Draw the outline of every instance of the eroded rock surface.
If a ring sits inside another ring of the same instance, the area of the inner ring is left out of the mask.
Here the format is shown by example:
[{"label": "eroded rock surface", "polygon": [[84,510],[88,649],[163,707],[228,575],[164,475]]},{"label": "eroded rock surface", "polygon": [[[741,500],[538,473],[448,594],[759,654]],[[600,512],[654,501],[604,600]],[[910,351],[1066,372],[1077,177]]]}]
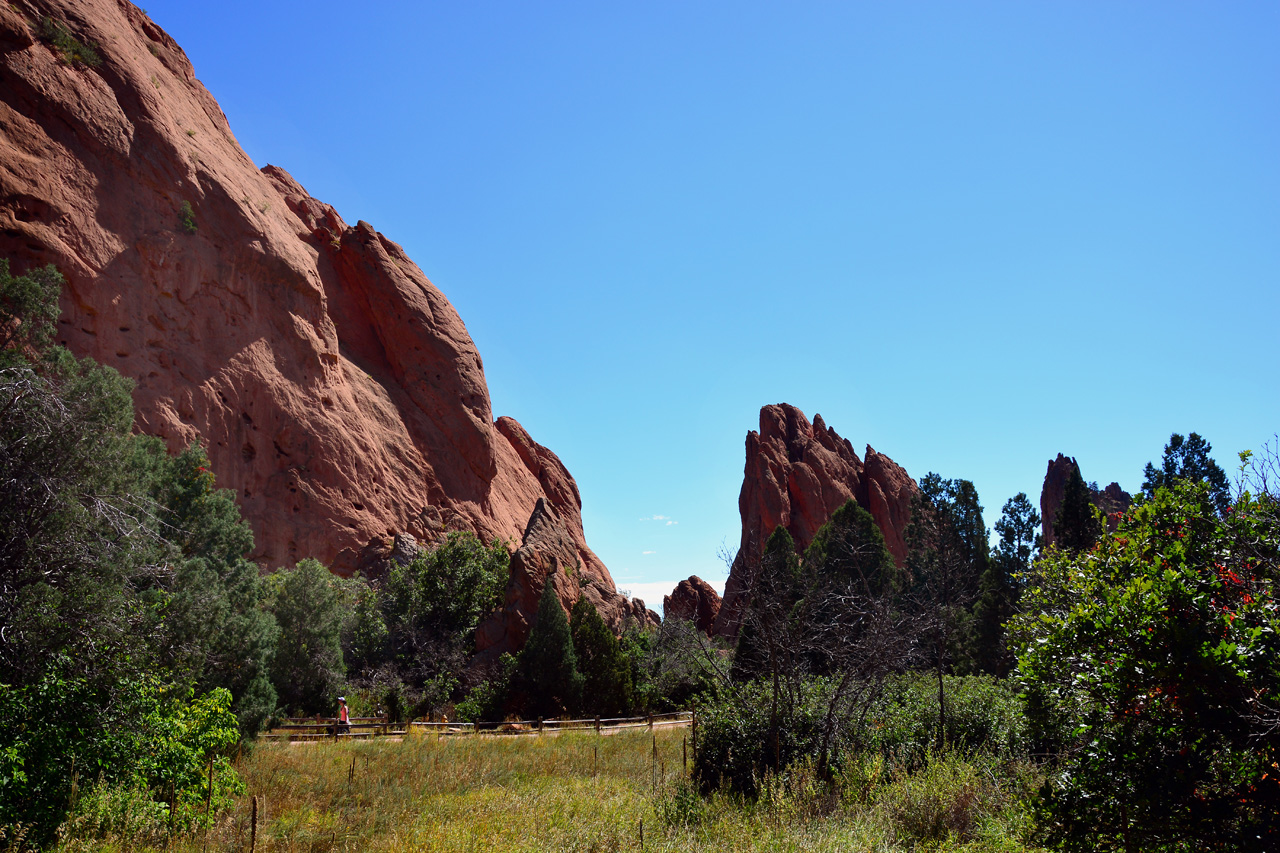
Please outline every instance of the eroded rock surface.
[{"label": "eroded rock surface", "polygon": [[713,633],[716,619],[721,607],[721,597],[710,584],[696,576],[691,576],[687,579],[680,581],[669,596],[664,596],[663,604],[664,610],[663,617],[666,621],[676,619],[690,621],[701,631],[709,635]]},{"label": "eroded rock surface", "polygon": [[[67,277],[58,340],[79,355],[90,356],[136,380],[137,427],[178,449],[197,439],[205,442],[220,486],[233,488],[255,533],[255,560],[272,569],[313,555],[346,575],[398,533],[428,544],[455,528],[521,547],[536,504],[544,501],[602,595],[615,594],[607,570],[584,544],[576,485],[556,458],[507,417],[494,423],[481,357],[454,307],[397,245],[364,221],[352,226],[277,166],[258,169],[239,146],[217,102],[197,79],[184,51],[141,10],[122,0],[21,0],[0,4],[0,253],[18,271],[54,263]],[[45,16],[63,23],[79,41],[97,44],[99,66],[70,65],[36,35]]]},{"label": "eroded rock surface", "polygon": [[898,464],[867,446],[865,460],[859,457],[851,443],[826,426],[820,414],[810,423],[802,411],[786,403],[762,407],[759,430],[747,433],[744,479],[739,499],[742,533],[738,554],[726,583],[724,600],[716,621],[716,633],[735,635],[750,567],[760,558],[767,538],[777,526],[785,527],[802,550],[836,510],[851,498],[872,514],[895,560],[901,565],[906,559],[905,531],[910,520],[910,500],[918,491],[918,485]]}]

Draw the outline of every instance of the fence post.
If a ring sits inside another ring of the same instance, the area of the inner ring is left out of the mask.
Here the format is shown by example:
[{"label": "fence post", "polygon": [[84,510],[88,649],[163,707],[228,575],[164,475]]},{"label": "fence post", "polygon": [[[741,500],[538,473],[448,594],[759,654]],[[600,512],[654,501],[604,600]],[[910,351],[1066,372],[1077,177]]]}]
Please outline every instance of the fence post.
[{"label": "fence post", "polygon": [[601,722],[600,716],[597,714],[595,718],[595,728],[596,734],[600,734]]},{"label": "fence post", "polygon": [[250,846],[249,853],[256,853],[256,838],[258,823],[258,798],[255,794],[252,799],[251,825]]}]

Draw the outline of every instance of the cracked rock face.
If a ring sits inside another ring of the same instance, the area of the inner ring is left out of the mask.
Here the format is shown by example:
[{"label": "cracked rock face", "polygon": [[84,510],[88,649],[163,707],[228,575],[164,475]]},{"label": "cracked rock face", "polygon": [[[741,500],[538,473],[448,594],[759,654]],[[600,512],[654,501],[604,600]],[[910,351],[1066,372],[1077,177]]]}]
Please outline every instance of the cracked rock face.
[{"label": "cracked rock face", "polygon": [[[608,570],[584,543],[577,487],[559,460],[509,417],[494,421],[481,358],[457,311],[398,245],[364,222],[349,226],[332,207],[313,198],[281,167],[257,168],[239,146],[218,104],[200,82],[182,49],[141,10],[122,0],[18,0],[0,5],[0,257],[10,258],[15,274],[52,262],[67,277],[58,340],[80,356],[90,356],[134,379],[138,430],[163,438],[174,451],[198,439],[206,444],[220,486],[233,489],[255,534],[255,560],[272,569],[311,555],[346,575],[355,569],[366,547],[404,533],[427,545],[455,528],[521,547],[534,507],[544,501],[576,555],[601,588],[616,596]],[[102,61],[94,67],[69,64],[36,36],[44,16],[63,23],[78,40],[95,44]]]},{"label": "cracked rock face", "polygon": [[778,525],[786,528],[802,551],[836,510],[851,498],[870,512],[884,536],[887,547],[900,566],[906,559],[905,533],[910,520],[910,501],[919,489],[915,481],[891,459],[867,445],[864,459],[859,457],[851,443],[826,425],[819,414],[811,424],[802,411],[786,403],[762,407],[759,430],[747,432],[744,479],[739,499],[742,533],[739,550],[726,583],[724,600],[716,619],[715,632],[730,636],[736,634],[749,572],[762,553],[767,539]]}]

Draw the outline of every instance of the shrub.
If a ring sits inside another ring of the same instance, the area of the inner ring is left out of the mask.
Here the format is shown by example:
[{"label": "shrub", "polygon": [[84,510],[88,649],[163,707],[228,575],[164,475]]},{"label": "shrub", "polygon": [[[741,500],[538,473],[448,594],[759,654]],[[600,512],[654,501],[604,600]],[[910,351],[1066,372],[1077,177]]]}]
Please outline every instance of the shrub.
[{"label": "shrub", "polygon": [[[1007,683],[988,676],[943,676],[947,710],[943,741],[947,748],[965,755],[986,754],[1003,760],[1025,758],[1028,753],[1028,728],[1022,700]],[[856,739],[879,752],[892,763],[914,767],[920,765],[937,740],[939,712],[937,678],[932,674],[910,674],[888,680],[883,694],[868,715],[864,727]]]},{"label": "shrub", "polygon": [[47,16],[42,18],[39,35],[42,40],[49,44],[56,50],[63,61],[69,64],[80,64],[92,67],[101,65],[101,59],[96,50],[96,44],[79,42],[64,24]]},{"label": "shrub", "polygon": [[194,234],[198,231],[198,226],[194,216],[194,211],[189,201],[183,200],[179,210],[179,224],[182,231],[188,234]]}]

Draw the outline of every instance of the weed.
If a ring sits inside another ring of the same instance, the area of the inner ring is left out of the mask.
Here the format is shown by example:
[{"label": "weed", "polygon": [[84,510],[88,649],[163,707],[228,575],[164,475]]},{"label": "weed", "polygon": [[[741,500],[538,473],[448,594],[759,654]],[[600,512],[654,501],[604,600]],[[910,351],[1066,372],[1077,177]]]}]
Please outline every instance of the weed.
[{"label": "weed", "polygon": [[269,201],[265,201],[259,202],[258,208],[262,213],[266,213],[271,209],[271,205]]},{"label": "weed", "polygon": [[192,129],[187,129],[186,134],[190,137],[194,138],[196,135],[196,131]]},{"label": "weed", "polygon": [[54,48],[65,63],[73,65],[83,65],[95,68],[101,64],[101,58],[95,49],[97,45],[93,43],[83,43],[76,38],[64,24],[45,15],[41,21],[39,37]]}]

